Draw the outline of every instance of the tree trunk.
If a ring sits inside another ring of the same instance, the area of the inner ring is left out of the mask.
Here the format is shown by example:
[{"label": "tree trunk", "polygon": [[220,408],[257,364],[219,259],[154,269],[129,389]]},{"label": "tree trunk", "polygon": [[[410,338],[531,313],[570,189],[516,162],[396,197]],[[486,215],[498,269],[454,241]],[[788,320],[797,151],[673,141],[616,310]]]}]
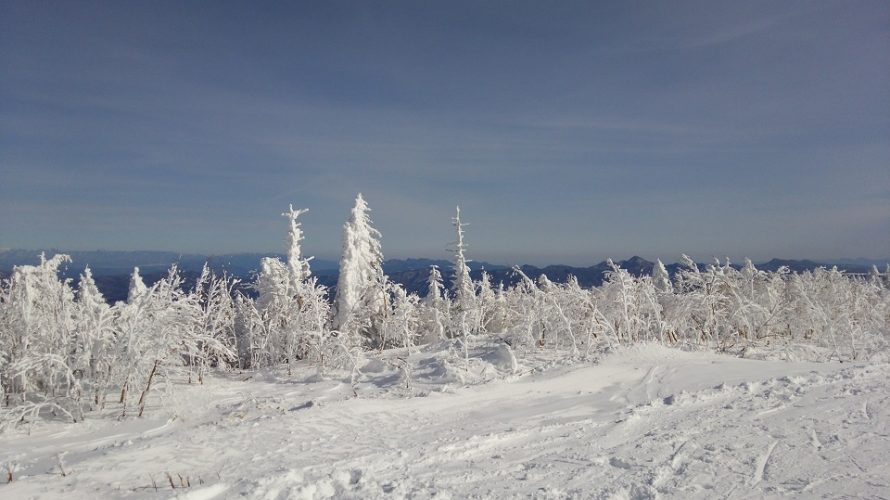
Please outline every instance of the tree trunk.
[{"label": "tree trunk", "polygon": [[146,386],[141,395],[138,403],[139,407],[139,412],[138,416],[142,417],[144,411],[145,401],[147,395],[150,390],[153,378],[155,376],[159,362],[160,361],[156,360],[150,373],[147,381]]}]

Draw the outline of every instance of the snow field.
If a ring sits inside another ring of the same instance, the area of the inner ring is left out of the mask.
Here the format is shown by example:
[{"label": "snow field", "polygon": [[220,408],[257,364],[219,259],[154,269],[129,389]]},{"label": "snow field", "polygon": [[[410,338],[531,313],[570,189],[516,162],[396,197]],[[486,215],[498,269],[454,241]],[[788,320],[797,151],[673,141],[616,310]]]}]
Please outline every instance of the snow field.
[{"label": "snow field", "polygon": [[436,345],[408,356],[410,371],[398,362],[406,353],[388,350],[365,361],[362,377],[353,384],[348,376],[321,379],[308,364],[298,366],[293,377],[280,377],[274,371],[209,377],[204,386],[179,386],[163,408],[152,408],[145,418],[110,419],[99,414],[77,425],[43,421],[0,437],[0,463],[16,463],[14,482],[0,486],[0,498],[264,498],[741,498],[770,496],[831,497],[845,496],[878,497],[890,494],[890,392],[887,387],[890,364],[861,365],[742,359],[708,352],[686,352],[652,344],[615,350],[596,362],[569,362],[546,356],[522,356],[522,365],[504,343],[477,344],[468,367],[461,353]]}]

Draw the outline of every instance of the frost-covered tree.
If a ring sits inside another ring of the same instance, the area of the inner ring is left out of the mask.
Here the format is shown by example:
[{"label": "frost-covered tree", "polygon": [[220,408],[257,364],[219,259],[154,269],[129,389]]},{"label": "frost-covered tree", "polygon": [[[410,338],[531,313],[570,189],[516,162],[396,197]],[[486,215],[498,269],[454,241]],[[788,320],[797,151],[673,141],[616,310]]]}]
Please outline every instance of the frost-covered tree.
[{"label": "frost-covered tree", "polygon": [[754,280],[758,276],[759,272],[756,267],[750,259],[746,257],[745,263],[740,272],[743,277],[749,282]]},{"label": "frost-covered tree", "polygon": [[382,340],[381,326],[385,316],[385,278],[382,268],[383,257],[379,231],[373,228],[368,206],[359,192],[349,218],[344,226],[342,255],[340,261],[338,282],[334,304],[333,328],[345,335],[359,335],[372,345],[379,346]]},{"label": "frost-covered tree", "polygon": [[287,266],[289,271],[290,283],[291,288],[295,290],[311,276],[309,260],[302,257],[301,242],[303,239],[303,235],[300,222],[298,220],[299,216],[308,212],[308,209],[295,210],[291,204],[288,211],[281,215],[287,218],[289,223],[288,236]]},{"label": "frost-covered tree", "polygon": [[92,381],[93,404],[98,406],[102,404],[111,380],[114,359],[115,327],[114,329],[115,313],[107,303],[96,285],[88,265],[80,276],[76,295],[77,341],[71,350],[72,361],[83,378]]},{"label": "frost-covered tree", "polygon": [[455,216],[452,220],[457,236],[453,249],[454,253],[453,269],[454,275],[452,282],[453,299],[452,303],[450,327],[451,331],[450,335],[461,339],[466,364],[469,364],[469,336],[478,332],[480,328],[480,319],[475,294],[474,285],[471,279],[465,253],[466,246],[464,242],[464,224],[461,220],[459,207],[457,207]]},{"label": "frost-covered tree", "polygon": [[91,269],[88,265],[80,276],[76,297],[78,302],[83,308],[91,310],[100,309],[106,309],[108,305],[102,294],[99,290],[92,275]]},{"label": "frost-covered tree", "polygon": [[430,266],[430,271],[427,282],[427,293],[424,297],[422,303],[426,306],[442,310],[442,307],[445,301],[445,292],[441,273],[436,265]]},{"label": "frost-covered tree", "polygon": [[652,282],[656,289],[660,293],[671,293],[673,289],[669,274],[661,260],[657,259],[652,271]]},{"label": "frost-covered tree", "polygon": [[256,319],[256,324],[250,323],[251,359],[243,364],[256,368],[277,365],[285,355],[283,351],[289,312],[289,287],[290,275],[287,267],[279,258],[261,258],[259,272],[253,285],[258,294],[256,301],[244,301],[242,305],[254,306],[256,310],[255,315],[242,310],[242,319],[250,317]]},{"label": "frost-covered tree", "polygon": [[428,281],[428,287],[427,292],[420,304],[422,308],[421,317],[421,322],[425,334],[421,339],[427,342],[444,339],[447,335],[447,330],[446,326],[448,319],[448,300],[446,296],[441,274],[436,265],[431,266]]},{"label": "frost-covered tree", "polygon": [[[188,361],[197,373],[197,381],[203,383],[205,370],[210,366],[219,366],[225,363],[232,355],[229,350],[222,350],[219,346],[235,346],[235,307],[233,299],[233,288],[239,282],[225,275],[217,276],[210,269],[209,265],[205,263],[201,274],[195,283],[194,294],[197,298],[199,311],[199,332],[203,339],[198,346],[198,352],[189,356]],[[221,351],[226,358],[218,357]]]},{"label": "frost-covered tree", "polygon": [[36,417],[45,411],[64,415],[73,420],[80,420],[81,408],[80,403],[83,393],[82,386],[72,364],[71,350],[77,341],[76,306],[69,280],[59,280],[57,274],[61,265],[71,261],[70,256],[59,254],[47,260],[42,253],[37,266],[16,266],[8,282],[3,288],[2,306],[4,310],[0,327],[0,390],[3,394],[3,404],[8,408],[0,411],[0,427],[6,422],[17,421],[27,417]]},{"label": "frost-covered tree", "polygon": [[508,331],[510,324],[508,314],[509,309],[507,303],[507,293],[503,282],[500,282],[495,292],[495,300],[492,306],[489,306],[489,313],[487,314],[486,325],[487,331],[494,333],[500,333]]},{"label": "frost-covered tree", "polygon": [[294,210],[292,204],[283,215],[289,220],[288,237],[287,264],[276,258],[266,258],[261,261],[261,269],[254,286],[259,295],[255,303],[257,310],[255,314],[249,309],[254,303],[243,296],[237,304],[235,321],[236,335],[240,356],[250,351],[250,358],[240,360],[241,366],[264,367],[286,363],[290,371],[297,360],[312,358],[322,366],[330,360],[328,327],[330,307],[326,297],[327,290],[312,277],[309,264],[310,258],[304,258],[301,251],[302,232],[298,217],[308,210]]},{"label": "frost-covered tree", "polygon": [[710,265],[703,272],[695,261],[685,253],[682,258],[685,267],[680,269],[677,274],[677,287],[679,292],[683,294],[685,306],[688,312],[682,318],[683,324],[679,329],[688,333],[687,340],[695,344],[713,342],[719,343],[724,340],[723,334],[728,333],[722,320],[728,310],[726,306],[727,297],[721,293],[720,285],[721,279],[719,270],[723,266],[717,265]]},{"label": "frost-covered tree", "polygon": [[464,242],[464,227],[466,224],[462,223],[460,216],[460,209],[458,206],[456,210],[456,215],[453,219],[453,225],[456,231],[457,238],[454,244],[454,254],[453,269],[454,275],[452,283],[452,288],[454,295],[455,305],[459,313],[468,313],[474,310],[476,306],[476,298],[468,264],[465,254],[466,246]]},{"label": "frost-covered tree", "polygon": [[875,284],[882,284],[882,279],[880,271],[876,265],[872,265],[869,271],[868,276],[869,281]]},{"label": "frost-covered tree", "polygon": [[478,302],[479,314],[481,318],[481,327],[483,331],[488,332],[499,333],[502,329],[502,325],[500,325],[498,320],[500,314],[497,294],[492,286],[489,273],[483,271],[477,286],[478,290]]},{"label": "frost-covered tree", "polygon": [[283,307],[288,295],[290,276],[288,267],[279,259],[274,257],[261,258],[260,265],[260,270],[255,282],[254,287],[258,295],[256,305],[261,312],[273,309],[279,309]]},{"label": "frost-covered tree", "polygon": [[561,289],[544,276],[537,283],[525,274],[517,265],[512,271],[520,280],[510,293],[510,308],[511,323],[518,335],[517,339],[527,347],[534,346],[540,348],[547,346],[555,347],[567,346],[574,355],[577,346],[574,329],[567,315]]},{"label": "frost-covered tree", "polygon": [[127,304],[132,304],[141,298],[147,292],[147,288],[139,272],[139,268],[135,266],[130,278],[127,300]]},{"label": "frost-covered tree", "polygon": [[121,390],[120,401],[122,405],[121,414],[126,414],[135,407],[140,415],[144,412],[150,396],[160,387],[171,392],[173,379],[200,380],[201,372],[213,359],[228,363],[236,360],[227,335],[218,338],[216,330],[207,328],[204,322],[203,297],[197,293],[184,290],[182,277],[174,265],[166,277],[155,284],[134,304],[128,304],[123,311],[118,329],[118,379]]},{"label": "frost-covered tree", "polygon": [[235,297],[233,306],[234,310],[233,331],[235,339],[235,348],[238,360],[237,366],[242,369],[256,367],[259,354],[255,341],[262,331],[262,317],[253,299],[239,292]]},{"label": "frost-covered tree", "polygon": [[413,347],[419,334],[420,317],[419,310],[419,298],[414,294],[408,294],[403,286],[387,281],[387,287],[392,302],[392,314],[388,315],[384,321],[383,340],[381,347],[398,347],[408,349]]},{"label": "frost-covered tree", "polygon": [[332,336],[329,328],[331,307],[327,297],[328,293],[327,288],[319,284],[317,278],[313,277],[302,282],[297,292],[297,302],[292,323],[296,331],[295,338],[296,357],[300,359],[307,359],[316,364],[322,372],[330,365],[342,365],[346,362],[343,350],[351,347],[344,344],[343,339]]}]

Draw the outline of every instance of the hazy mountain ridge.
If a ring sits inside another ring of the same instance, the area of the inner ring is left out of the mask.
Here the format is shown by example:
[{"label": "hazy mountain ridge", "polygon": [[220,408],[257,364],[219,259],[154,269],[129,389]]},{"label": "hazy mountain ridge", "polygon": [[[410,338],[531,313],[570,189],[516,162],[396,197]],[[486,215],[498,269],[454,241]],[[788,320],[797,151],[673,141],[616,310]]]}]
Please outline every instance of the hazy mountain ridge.
[{"label": "hazy mountain ridge", "polygon": [[[236,253],[213,255],[182,253],[163,251],[109,251],[105,250],[83,251],[72,251],[55,249],[35,250],[12,249],[0,251],[0,271],[8,272],[16,265],[33,265],[39,263],[39,257],[42,252],[48,257],[58,253],[69,254],[72,258],[72,276],[76,276],[85,266],[89,265],[94,276],[114,276],[124,273],[129,274],[137,265],[142,273],[165,272],[175,263],[181,271],[200,272],[205,262],[217,271],[225,271],[235,276],[246,277],[258,269],[260,260],[265,257],[277,257],[283,260],[287,257],[281,253]],[[338,261],[323,259],[311,259],[313,269],[324,270],[337,269]]]},{"label": "hazy mountain ridge", "polygon": [[[65,253],[72,256],[72,261],[63,272],[63,277],[76,279],[87,264],[92,269],[97,285],[109,302],[126,299],[129,277],[134,266],[138,266],[146,284],[151,285],[165,276],[173,263],[177,264],[183,276],[186,286],[192,286],[206,261],[217,272],[224,271],[242,280],[241,290],[252,293],[246,283],[252,279],[262,257],[277,257],[284,260],[284,254],[264,253],[241,253],[216,255],[186,254],[158,251],[67,251],[50,249],[44,251],[48,257],[56,253]],[[384,271],[391,280],[404,286],[410,292],[426,294],[430,266],[436,265],[441,270],[445,286],[450,288],[452,263],[443,259],[409,258],[387,260],[383,263]],[[582,287],[600,286],[611,267],[604,261],[587,267],[554,264],[546,266],[520,265],[519,269],[533,280],[544,274],[552,281],[561,283],[574,276]],[[867,273],[873,264],[883,268],[880,260],[853,259],[824,263],[807,260],[774,259],[757,265],[758,269],[772,271],[784,266],[795,272],[836,265],[841,269],[851,273]],[[478,280],[485,269],[495,286],[502,282],[507,286],[517,283],[520,278],[510,266],[470,261],[471,278]],[[0,250],[0,277],[8,276],[14,265],[32,265],[38,263],[41,250]],[[313,259],[311,263],[312,271],[321,283],[332,290],[336,288],[338,273],[338,262],[326,259]],[[635,275],[651,274],[654,263],[638,256],[615,263]],[[673,263],[665,266],[673,276],[683,264]]]}]

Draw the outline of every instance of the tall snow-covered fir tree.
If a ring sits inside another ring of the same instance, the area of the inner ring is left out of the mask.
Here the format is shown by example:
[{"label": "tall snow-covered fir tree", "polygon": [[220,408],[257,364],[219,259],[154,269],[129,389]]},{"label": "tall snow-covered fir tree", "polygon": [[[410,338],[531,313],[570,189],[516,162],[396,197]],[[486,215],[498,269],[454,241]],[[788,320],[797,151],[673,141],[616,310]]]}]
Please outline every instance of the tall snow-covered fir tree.
[{"label": "tall snow-covered fir tree", "polygon": [[454,276],[452,286],[454,294],[456,306],[462,311],[469,311],[475,308],[475,298],[474,285],[470,277],[469,269],[465,255],[466,246],[464,242],[464,225],[461,221],[460,214],[460,209],[458,206],[456,210],[456,215],[453,219],[453,224],[456,230],[457,238],[454,248]]},{"label": "tall snow-covered fir tree", "polygon": [[371,226],[370,209],[359,192],[349,218],[344,226],[342,255],[340,261],[338,282],[334,305],[333,328],[347,334],[362,334],[373,346],[380,341],[381,327],[385,310],[385,277],[382,269],[383,255],[380,241],[381,233]]}]

